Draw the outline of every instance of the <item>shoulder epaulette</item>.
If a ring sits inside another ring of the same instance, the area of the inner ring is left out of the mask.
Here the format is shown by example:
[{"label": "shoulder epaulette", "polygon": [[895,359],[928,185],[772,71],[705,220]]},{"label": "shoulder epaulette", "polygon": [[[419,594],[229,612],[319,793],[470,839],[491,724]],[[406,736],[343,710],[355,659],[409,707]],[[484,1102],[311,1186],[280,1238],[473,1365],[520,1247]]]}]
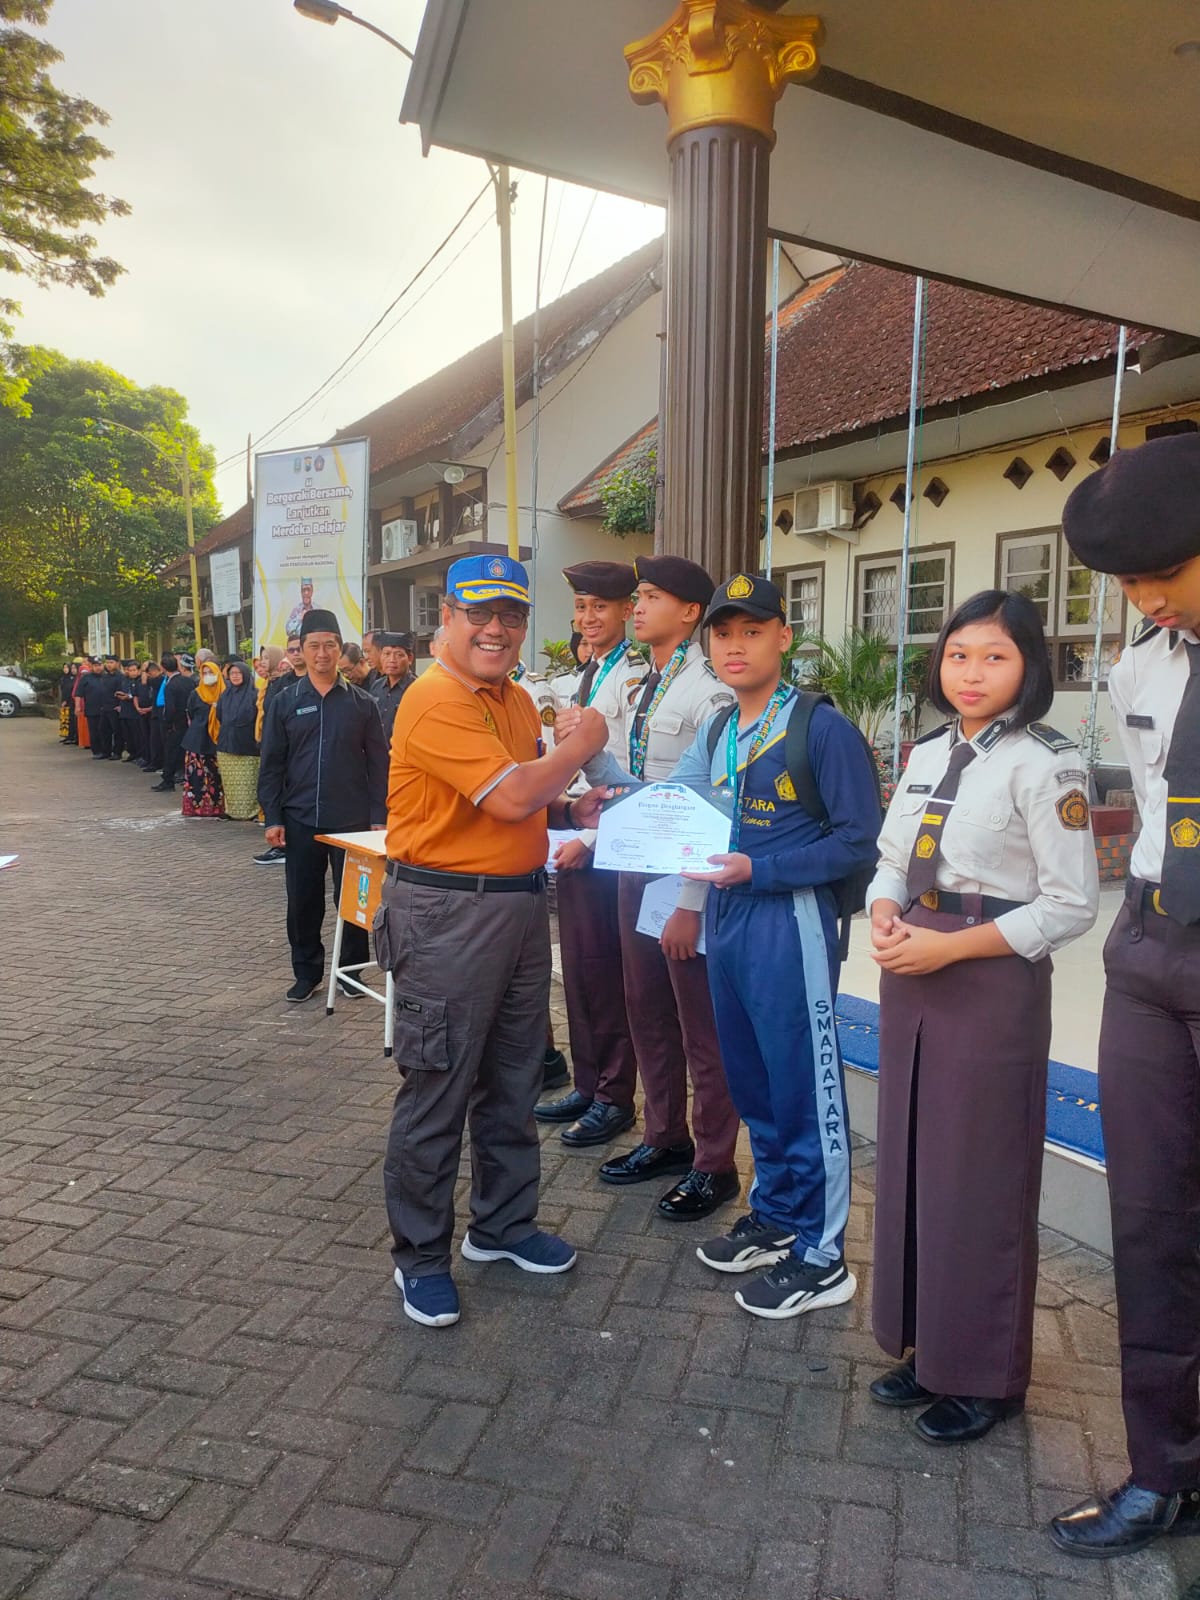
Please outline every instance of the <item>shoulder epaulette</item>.
[{"label": "shoulder epaulette", "polygon": [[1134,631],[1131,642],[1131,646],[1136,647],[1156,633],[1161,632],[1157,624],[1150,618],[1145,618]]},{"label": "shoulder epaulette", "polygon": [[914,741],[915,744],[921,744],[934,741],[942,736],[948,731],[951,726],[951,722],[946,722]]},{"label": "shoulder epaulette", "polygon": [[706,672],[715,680],[718,678],[710,660],[705,656],[703,665]]},{"label": "shoulder epaulette", "polygon": [[1076,741],[1070,737],[1041,722],[1031,722],[1025,727],[1028,734],[1051,751],[1057,753],[1078,748]]}]

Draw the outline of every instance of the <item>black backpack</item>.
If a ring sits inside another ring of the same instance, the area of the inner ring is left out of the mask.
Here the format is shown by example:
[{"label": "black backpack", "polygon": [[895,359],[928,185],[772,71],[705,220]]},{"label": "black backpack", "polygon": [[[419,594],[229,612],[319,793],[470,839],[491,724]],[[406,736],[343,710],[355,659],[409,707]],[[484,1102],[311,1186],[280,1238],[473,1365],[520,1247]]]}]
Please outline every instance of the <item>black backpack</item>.
[{"label": "black backpack", "polygon": [[[815,708],[822,703],[836,709],[830,695],[797,689],[797,705],[790,718],[785,735],[785,765],[798,802],[819,825],[824,835],[832,831],[832,824],[815,778],[808,750],[809,729]],[[836,896],[840,926],[839,954],[843,962],[849,954],[851,917],[865,908],[867,889],[874,875],[874,866],[861,869],[832,885]],[[707,748],[710,763],[735,707],[729,706],[716,714],[708,725]],[[875,752],[860,730],[851,723],[861,743],[875,777],[878,802],[878,826],[882,826],[884,811]]]}]

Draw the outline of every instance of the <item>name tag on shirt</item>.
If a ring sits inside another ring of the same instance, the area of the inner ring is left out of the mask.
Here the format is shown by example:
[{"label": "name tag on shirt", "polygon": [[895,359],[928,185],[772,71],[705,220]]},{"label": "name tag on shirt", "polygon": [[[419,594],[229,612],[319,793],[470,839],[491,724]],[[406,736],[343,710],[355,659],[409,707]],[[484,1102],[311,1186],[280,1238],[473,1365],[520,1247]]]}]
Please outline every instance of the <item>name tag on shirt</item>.
[{"label": "name tag on shirt", "polygon": [[314,714],[320,709],[316,706],[297,707],[295,714],[297,717],[309,714]]},{"label": "name tag on shirt", "polygon": [[906,792],[919,795],[930,794],[933,788],[932,784],[909,784]]},{"label": "name tag on shirt", "polygon": [[1146,730],[1154,730],[1155,722],[1153,716],[1141,714],[1130,713],[1126,714],[1126,725],[1131,728]]}]

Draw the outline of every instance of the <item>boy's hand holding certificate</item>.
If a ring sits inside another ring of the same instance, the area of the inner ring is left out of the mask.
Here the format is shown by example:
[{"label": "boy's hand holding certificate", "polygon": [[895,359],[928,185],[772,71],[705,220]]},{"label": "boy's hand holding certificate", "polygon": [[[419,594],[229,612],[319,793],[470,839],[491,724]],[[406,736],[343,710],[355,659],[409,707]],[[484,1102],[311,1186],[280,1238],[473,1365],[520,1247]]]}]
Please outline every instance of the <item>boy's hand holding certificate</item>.
[{"label": "boy's hand holding certificate", "polygon": [[661,781],[616,786],[601,811],[594,861],[595,868],[654,874],[716,874],[722,869],[708,858],[729,851],[733,798],[728,788],[697,788],[686,784]]}]

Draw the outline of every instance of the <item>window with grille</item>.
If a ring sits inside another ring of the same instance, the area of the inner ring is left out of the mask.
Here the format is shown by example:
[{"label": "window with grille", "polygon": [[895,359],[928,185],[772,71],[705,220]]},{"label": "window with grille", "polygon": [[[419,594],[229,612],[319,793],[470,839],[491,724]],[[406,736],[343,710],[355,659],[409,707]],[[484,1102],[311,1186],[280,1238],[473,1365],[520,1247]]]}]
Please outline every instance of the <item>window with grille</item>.
[{"label": "window with grille", "polygon": [[[1001,536],[998,542],[998,586],[1026,596],[1036,605],[1046,631],[1056,683],[1061,687],[1090,684],[1093,667],[1095,634],[1099,602],[1100,576],[1078,561],[1057,529]],[[1103,682],[1119,651],[1123,622],[1123,598],[1118,584],[1110,578],[1106,590],[1100,676]]]},{"label": "window with grille", "polygon": [[823,630],[823,595],[822,590],[823,570],[819,567],[793,569],[787,573],[786,595],[788,610],[788,621],[797,635],[820,635]]},{"label": "window with grille", "polygon": [[[907,642],[933,642],[946,618],[950,592],[950,551],[945,549],[919,551],[910,556],[909,573]],[[897,643],[901,560],[899,555],[859,559],[858,570],[856,618],[863,631],[881,636],[893,643]]]}]

